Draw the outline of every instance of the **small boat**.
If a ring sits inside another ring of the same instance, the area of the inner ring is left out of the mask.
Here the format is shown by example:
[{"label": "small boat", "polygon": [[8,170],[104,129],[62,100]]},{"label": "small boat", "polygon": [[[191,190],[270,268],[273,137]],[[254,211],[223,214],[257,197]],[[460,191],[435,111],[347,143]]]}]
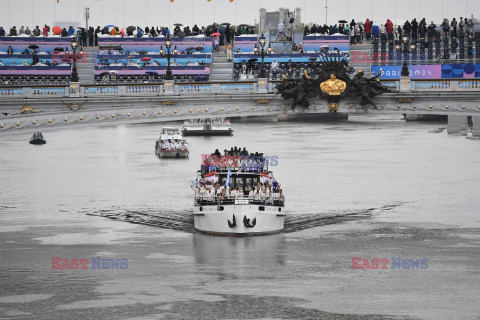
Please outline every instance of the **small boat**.
[{"label": "small boat", "polygon": [[182,134],[185,136],[229,136],[233,135],[233,130],[230,122],[228,119],[220,118],[205,118],[207,119],[189,120],[191,121],[186,120],[182,128]]},{"label": "small boat", "polygon": [[234,156],[213,154],[203,158],[201,168],[198,172],[196,181],[192,181],[191,186],[195,193],[193,216],[194,216],[194,228],[199,232],[216,235],[237,236],[260,235],[280,232],[284,229],[285,211],[284,203],[285,199],[280,185],[274,178],[272,172],[268,170],[268,162],[263,155],[243,154]]},{"label": "small boat", "polygon": [[43,137],[42,133],[40,132],[35,132],[29,142],[31,144],[37,145],[41,145],[46,144],[46,140]]},{"label": "small boat", "polygon": [[156,142],[155,151],[156,155],[161,158],[187,158],[189,155],[188,147],[188,143],[182,136],[177,128],[168,128],[166,127],[162,129],[160,137]]}]

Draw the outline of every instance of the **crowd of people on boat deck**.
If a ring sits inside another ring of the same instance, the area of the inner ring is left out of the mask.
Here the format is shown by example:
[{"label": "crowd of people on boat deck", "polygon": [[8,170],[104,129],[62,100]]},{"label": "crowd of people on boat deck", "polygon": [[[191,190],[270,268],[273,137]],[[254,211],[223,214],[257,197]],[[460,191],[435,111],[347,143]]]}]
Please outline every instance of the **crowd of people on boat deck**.
[{"label": "crowd of people on boat deck", "polygon": [[183,140],[175,139],[174,140],[170,139],[168,140],[162,140],[160,146],[162,150],[171,150],[182,149],[186,149],[188,148],[188,144],[187,141]]},{"label": "crowd of people on boat deck", "polygon": [[231,168],[235,167],[252,168],[250,167],[259,168],[263,168],[265,164],[266,160],[262,153],[254,152],[256,153],[249,153],[245,147],[242,149],[237,147],[233,147],[229,150],[225,149],[223,154],[217,149],[211,154],[204,159],[202,165],[209,167],[220,167]]},{"label": "crowd of people on boat deck", "polygon": [[261,201],[270,202],[284,200],[283,192],[279,184],[270,182],[265,184],[258,182],[254,189],[249,190],[245,190],[241,187],[231,189],[230,187],[217,184],[213,185],[209,185],[205,183],[201,183],[196,190],[196,197],[206,201],[212,201],[245,198],[246,195],[250,201]]}]

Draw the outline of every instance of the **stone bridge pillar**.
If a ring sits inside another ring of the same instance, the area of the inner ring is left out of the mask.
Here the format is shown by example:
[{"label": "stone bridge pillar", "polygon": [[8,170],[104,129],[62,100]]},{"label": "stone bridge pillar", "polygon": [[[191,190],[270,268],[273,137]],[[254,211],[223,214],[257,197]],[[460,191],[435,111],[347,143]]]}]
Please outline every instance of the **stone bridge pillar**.
[{"label": "stone bridge pillar", "polygon": [[459,133],[463,131],[466,131],[468,127],[468,118],[467,116],[449,115],[448,116],[448,121],[447,132],[450,134],[455,133]]},{"label": "stone bridge pillar", "polygon": [[72,97],[79,97],[80,95],[80,83],[78,82],[70,82],[69,87],[69,96]]},{"label": "stone bridge pillar", "polygon": [[480,137],[480,116],[472,116],[473,127],[472,134],[473,137]]},{"label": "stone bridge pillar", "polygon": [[268,91],[268,79],[266,78],[258,78],[257,84],[258,86],[258,92],[261,93],[267,93]]},{"label": "stone bridge pillar", "polygon": [[174,89],[175,81],[173,80],[164,80],[164,94],[169,95],[173,95],[174,93]]},{"label": "stone bridge pillar", "polygon": [[410,84],[411,86],[411,82],[410,77],[408,77],[402,76],[400,79],[400,92],[406,92],[411,91]]}]

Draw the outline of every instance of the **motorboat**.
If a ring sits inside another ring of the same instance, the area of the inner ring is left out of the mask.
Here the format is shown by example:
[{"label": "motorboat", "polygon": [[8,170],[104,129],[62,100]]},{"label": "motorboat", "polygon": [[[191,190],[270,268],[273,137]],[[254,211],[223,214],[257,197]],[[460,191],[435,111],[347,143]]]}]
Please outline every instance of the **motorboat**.
[{"label": "motorboat", "polygon": [[41,132],[37,132],[33,134],[29,142],[31,144],[37,145],[41,145],[46,144],[46,141],[43,136]]},{"label": "motorboat", "polygon": [[209,156],[203,156],[201,168],[198,172],[196,180],[192,181],[191,187],[195,192],[193,213],[195,229],[200,232],[216,235],[238,236],[259,235],[281,232],[284,227],[284,220],[286,215],[284,203],[285,199],[280,184],[275,179],[272,172],[268,168],[268,163],[263,156],[246,155],[228,156],[230,155],[220,156],[213,154]]},{"label": "motorboat", "polygon": [[204,119],[186,120],[182,128],[182,134],[185,136],[229,136],[233,135],[233,130],[230,122],[228,119],[220,118],[206,118]]},{"label": "motorboat", "polygon": [[178,128],[166,127],[161,130],[160,138],[156,141],[155,150],[156,155],[161,158],[187,158],[189,155],[188,146],[188,142],[184,139],[180,132]]}]

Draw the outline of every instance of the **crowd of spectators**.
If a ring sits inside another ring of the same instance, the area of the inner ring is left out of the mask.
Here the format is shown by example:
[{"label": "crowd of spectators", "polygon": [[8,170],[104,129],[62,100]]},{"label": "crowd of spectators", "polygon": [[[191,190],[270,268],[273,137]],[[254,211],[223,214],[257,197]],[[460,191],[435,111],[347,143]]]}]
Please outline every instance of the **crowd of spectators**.
[{"label": "crowd of spectators", "polygon": [[403,25],[394,26],[393,22],[388,18],[385,23],[381,24],[367,18],[364,22],[357,22],[353,19],[348,23],[343,23],[331,25],[324,25],[322,26],[314,24],[310,26],[306,25],[304,28],[304,35],[316,34],[331,35],[340,34],[349,36],[351,44],[360,44],[364,40],[376,39],[385,37],[390,40],[401,39],[403,35],[407,35],[412,39],[429,39],[433,41],[438,37],[449,38],[447,37],[456,38],[472,37],[474,24],[473,19],[461,17],[457,21],[454,17],[450,22],[446,17],[438,27],[433,21],[427,23],[425,17],[419,21],[415,18],[411,20],[407,20]]},{"label": "crowd of spectators", "polygon": [[[103,27],[97,26],[96,28],[92,27],[86,29],[82,27],[77,27],[76,29],[72,26],[65,28],[56,30],[45,24],[43,28],[37,26],[32,30],[28,27],[21,26],[18,30],[14,25],[8,32],[2,27],[0,27],[0,37],[13,36],[47,37],[52,36],[66,37],[77,36],[80,46],[94,45],[98,45],[98,36],[105,36],[136,37],[153,37],[164,36],[162,37],[172,36],[171,31],[168,27],[148,27],[142,28],[139,26],[130,26],[126,28],[111,25]],[[220,34],[219,39],[219,45],[225,45],[232,42],[235,36],[239,36],[245,34],[255,34],[255,27],[246,25],[234,26],[227,24],[219,25],[215,24],[204,27],[199,27],[195,24],[191,29],[189,26],[176,25],[173,31],[173,36],[178,37],[187,37],[200,35],[209,37],[216,33]]]}]

